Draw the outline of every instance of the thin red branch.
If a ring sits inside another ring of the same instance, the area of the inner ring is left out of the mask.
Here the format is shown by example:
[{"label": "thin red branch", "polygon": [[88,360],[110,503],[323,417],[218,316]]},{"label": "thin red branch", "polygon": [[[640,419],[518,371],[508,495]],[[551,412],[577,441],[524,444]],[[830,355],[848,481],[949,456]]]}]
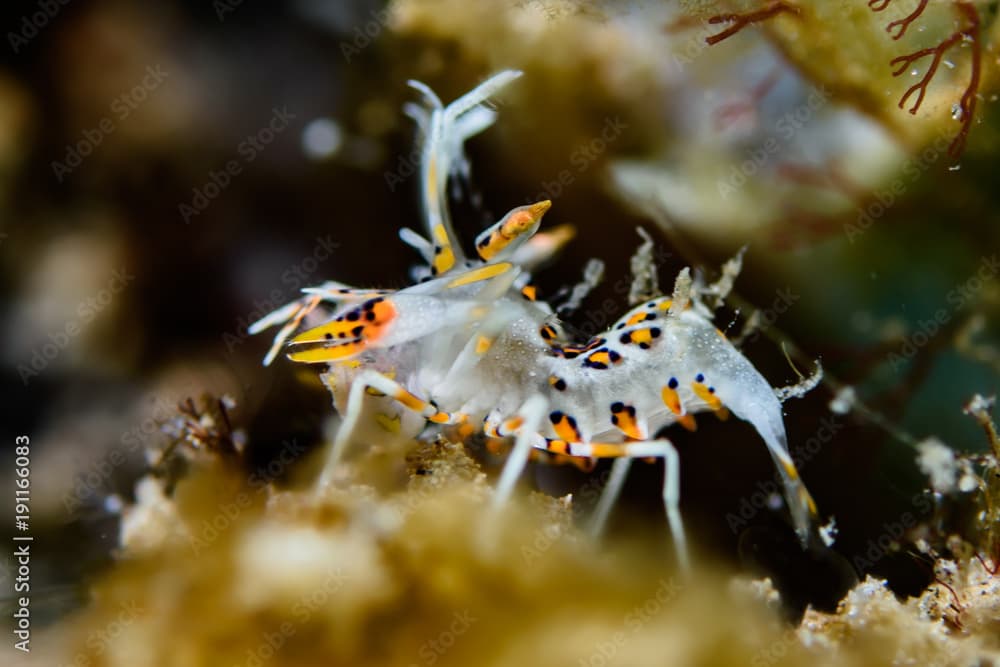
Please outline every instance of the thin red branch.
[{"label": "thin red branch", "polygon": [[917,92],[917,99],[908,111],[912,114],[916,114],[925,96],[927,87],[936,73],[945,52],[961,38],[961,33],[956,32],[936,46],[923,49],[892,59],[889,64],[893,66],[899,63],[899,67],[893,72],[893,76],[899,76],[915,62],[927,56],[932,55],[931,62],[921,79],[904,93],[899,102],[898,106],[902,109],[911,95]]},{"label": "thin red branch", "polygon": [[987,565],[985,560],[977,550],[974,554],[981,564],[984,569],[992,576],[996,576],[999,571],[1000,573],[1000,562],[994,562],[992,566]]},{"label": "thin red branch", "polygon": [[868,5],[872,10],[878,12],[882,11],[888,7],[892,0],[869,0]]},{"label": "thin red branch", "polygon": [[[891,35],[893,40],[898,40],[903,36],[911,23],[917,19],[921,15],[928,4],[930,0],[920,0],[918,6],[907,16],[902,19],[891,22],[886,27],[886,32]],[[898,27],[899,29],[895,35],[892,34],[893,29]]]},{"label": "thin red branch", "polygon": [[964,612],[964,607],[957,593],[953,587],[939,577],[935,577],[935,582],[946,588],[950,593],[954,601],[948,606],[956,612],[956,617],[954,621],[955,625],[960,629],[962,629],[961,616]]},{"label": "thin red branch", "polygon": [[771,18],[782,12],[786,12],[799,15],[799,8],[780,0],[776,0],[759,10],[743,13],[730,13],[713,16],[708,19],[709,24],[733,23],[721,32],[705,38],[705,42],[710,45],[720,42],[737,33],[748,26]]},{"label": "thin red branch", "polygon": [[[936,74],[945,53],[958,43],[966,41],[972,44],[972,55],[970,81],[963,94],[954,115],[960,120],[961,126],[957,135],[949,146],[948,153],[955,158],[963,149],[973,121],[981,73],[981,47],[979,31],[979,15],[972,3],[965,0],[959,0],[955,6],[964,19],[965,27],[955,32],[936,46],[922,49],[893,59],[889,64],[896,67],[892,76],[899,76],[917,61],[931,55],[931,61],[924,74],[918,82],[906,90],[900,99],[898,105],[902,110],[912,95],[916,94],[916,99],[908,111],[912,114],[916,114],[925,98],[927,88]],[[920,6],[905,19],[888,24],[887,31],[898,24],[902,27],[895,39],[902,36],[910,22],[921,13],[928,0],[921,0]],[[880,5],[878,11],[886,6],[890,0],[886,0],[885,5]]]},{"label": "thin red branch", "polygon": [[770,73],[759,82],[753,86],[743,99],[721,105],[715,112],[715,125],[717,129],[723,129],[733,122],[733,120],[751,112],[758,106],[762,99],[768,95],[783,75],[782,67],[774,67]]},{"label": "thin red branch", "polygon": [[962,38],[971,42],[972,53],[970,81],[959,103],[962,124],[958,134],[949,147],[949,154],[955,157],[962,152],[971,127],[974,117],[981,74],[981,40],[979,30],[980,18],[977,10],[971,2],[961,1],[956,5],[960,13],[964,14],[967,24],[966,28],[961,32]]}]

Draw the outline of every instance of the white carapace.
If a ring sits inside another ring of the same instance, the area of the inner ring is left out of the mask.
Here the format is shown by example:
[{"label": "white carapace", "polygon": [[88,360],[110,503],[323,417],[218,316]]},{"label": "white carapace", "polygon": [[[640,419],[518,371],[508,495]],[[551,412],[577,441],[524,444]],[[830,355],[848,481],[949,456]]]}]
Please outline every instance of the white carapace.
[{"label": "white carapace", "polygon": [[680,563],[687,568],[688,558],[679,510],[678,456],[669,439],[651,437],[674,422],[693,429],[695,413],[712,412],[723,419],[731,413],[753,425],[765,442],[784,481],[785,494],[796,531],[804,545],[814,529],[815,506],[788,453],[781,403],[772,387],[715,325],[701,295],[709,293],[718,304],[733,280],[730,274],[714,292],[693,281],[687,269],[679,273],[672,296],[643,299],[607,330],[584,343],[567,339],[550,304],[535,299],[529,272],[554,254],[570,235],[564,229],[537,233],[550,201],[515,208],[476,239],[477,258],[466,258],[452,228],[447,201],[448,178],[467,175],[463,143],[492,124],[497,114],[487,103],[492,95],[521,74],[504,70],[446,107],[424,84],[410,82],[424,96],[424,105],[407,105],[406,112],[418,122],[421,145],[420,182],[426,236],[405,228],[399,236],[421,253],[427,264],[416,269],[417,284],[395,291],[360,289],[332,282],[303,290],[306,295],[253,324],[250,333],[283,324],[264,363],[269,363],[286,344],[290,360],[327,365],[323,378],[343,419],[320,483],[326,483],[354,434],[373,425],[407,437],[415,437],[430,424],[461,425],[466,435],[481,428],[488,437],[516,439],[494,495],[499,505],[509,496],[532,451],[567,457],[617,459],[592,523],[600,530],[633,458],[661,457],[666,464],[663,498]]}]

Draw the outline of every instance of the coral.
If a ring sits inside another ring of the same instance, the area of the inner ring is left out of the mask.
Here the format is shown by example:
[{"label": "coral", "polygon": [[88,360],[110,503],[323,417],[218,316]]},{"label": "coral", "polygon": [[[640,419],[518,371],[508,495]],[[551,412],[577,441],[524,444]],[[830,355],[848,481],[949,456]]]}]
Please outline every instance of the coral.
[{"label": "coral", "polygon": [[901,602],[879,581],[870,578],[850,591],[835,613],[807,612],[798,628],[783,626],[778,617],[779,596],[768,580],[728,579],[704,561],[690,580],[668,575],[646,545],[621,543],[598,546],[573,527],[573,499],[533,495],[495,512],[488,506],[492,491],[486,476],[460,445],[439,441],[421,445],[407,458],[407,473],[398,489],[381,494],[362,482],[366,461],[359,461],[342,486],[322,490],[253,485],[233,470],[232,462],[199,460],[178,484],[172,497],[141,491],[123,534],[123,557],[114,570],[94,588],[92,603],[74,619],[49,630],[39,641],[45,664],[132,665],[259,665],[301,667],[333,664],[370,665],[660,665],[667,655],[673,665],[767,665],[966,664],[1000,657],[994,626],[1000,610],[1000,580],[972,559],[959,568],[939,560],[940,580],[920,597]]}]

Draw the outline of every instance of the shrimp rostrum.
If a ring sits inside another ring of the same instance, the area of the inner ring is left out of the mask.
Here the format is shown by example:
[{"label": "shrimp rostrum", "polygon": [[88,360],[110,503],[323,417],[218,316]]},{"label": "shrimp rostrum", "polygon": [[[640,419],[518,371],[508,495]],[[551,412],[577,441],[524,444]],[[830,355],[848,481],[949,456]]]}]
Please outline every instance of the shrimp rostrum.
[{"label": "shrimp rostrum", "polygon": [[773,388],[712,322],[712,314],[686,269],[679,275],[672,295],[644,299],[604,332],[583,343],[567,339],[551,305],[534,298],[529,272],[557,250],[567,234],[537,232],[550,201],[516,207],[475,239],[476,257],[466,257],[450,223],[446,192],[449,179],[467,174],[463,142],[494,123],[496,113],[486,102],[521,73],[504,70],[446,107],[424,84],[410,82],[423,96],[423,105],[408,105],[405,111],[417,121],[421,145],[420,184],[425,235],[403,228],[399,236],[421,254],[425,263],[415,270],[416,284],[397,291],[359,289],[332,282],[303,290],[305,295],[253,324],[250,333],[281,325],[265,364],[284,347],[291,361],[326,365],[324,376],[342,420],[319,483],[325,484],[357,432],[377,419],[382,428],[413,438],[430,425],[459,425],[461,434],[482,431],[489,437],[514,439],[493,500],[500,505],[509,497],[532,452],[584,459],[616,458],[609,481],[595,513],[594,526],[601,526],[632,459],[654,457],[664,459],[663,503],[681,566],[688,564],[679,500],[678,454],[668,438],[654,436],[672,423],[693,430],[695,414],[709,412],[723,418],[731,414],[752,424],[763,439],[784,482],[785,496],[796,532],[805,546],[815,525],[816,508],[788,453],[781,404]]}]

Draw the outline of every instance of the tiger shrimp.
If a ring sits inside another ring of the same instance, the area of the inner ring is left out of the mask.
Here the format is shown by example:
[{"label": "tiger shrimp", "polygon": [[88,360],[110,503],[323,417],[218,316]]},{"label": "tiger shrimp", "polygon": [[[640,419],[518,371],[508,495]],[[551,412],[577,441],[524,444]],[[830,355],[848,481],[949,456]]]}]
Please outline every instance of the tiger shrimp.
[{"label": "tiger shrimp", "polygon": [[553,255],[568,237],[566,231],[538,232],[551,201],[516,207],[475,239],[476,258],[466,257],[451,223],[446,192],[449,179],[468,174],[463,143],[494,123],[497,114],[487,101],[522,73],[503,70],[446,107],[426,85],[410,81],[425,102],[404,107],[417,124],[421,153],[419,173],[425,236],[406,228],[399,237],[422,255],[425,263],[415,270],[415,284],[397,291],[358,289],[334,282],[303,290],[306,295],[251,325],[250,334],[281,324],[264,365],[285,348],[291,361],[327,366],[322,377],[342,418],[319,482],[325,485],[358,430],[378,419],[383,428],[413,439],[430,424],[458,426],[460,432],[514,440],[492,500],[499,507],[509,498],[533,451],[584,459],[616,459],[591,524],[600,531],[634,458],[662,458],[665,466],[662,501],[680,566],[690,566],[679,502],[679,458],[669,438],[654,436],[672,423],[694,430],[696,414],[707,412],[725,419],[730,413],[752,425],[763,440],[783,480],[785,497],[798,538],[806,547],[818,512],[789,455],[780,402],[773,388],[716,326],[687,268],[678,276],[672,296],[652,297],[635,306],[607,330],[581,345],[567,338],[551,305],[536,298],[529,283],[531,271]]}]

